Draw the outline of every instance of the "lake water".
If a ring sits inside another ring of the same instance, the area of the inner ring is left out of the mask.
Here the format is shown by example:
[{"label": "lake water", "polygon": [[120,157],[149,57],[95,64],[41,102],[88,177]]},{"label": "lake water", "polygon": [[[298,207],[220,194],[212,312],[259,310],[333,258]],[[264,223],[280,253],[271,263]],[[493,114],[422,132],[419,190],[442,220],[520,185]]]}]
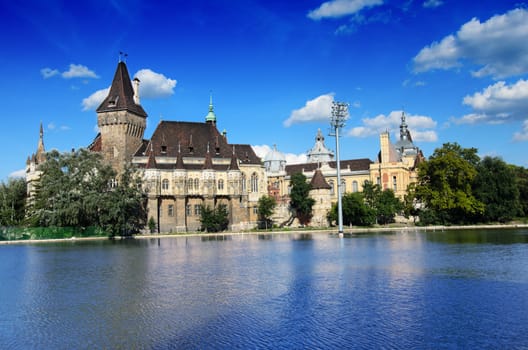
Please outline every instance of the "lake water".
[{"label": "lake water", "polygon": [[342,238],[321,234],[239,235],[212,237],[188,237],[115,241],[81,241],[0,246],[0,349],[7,349],[396,349],[528,349],[528,229],[467,231],[374,233]]}]

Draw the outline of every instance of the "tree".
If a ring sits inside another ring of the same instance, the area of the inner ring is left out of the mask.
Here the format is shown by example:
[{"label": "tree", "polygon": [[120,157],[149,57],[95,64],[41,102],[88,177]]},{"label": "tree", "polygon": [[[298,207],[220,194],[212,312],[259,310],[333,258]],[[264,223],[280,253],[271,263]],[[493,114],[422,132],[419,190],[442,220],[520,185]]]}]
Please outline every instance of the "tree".
[{"label": "tree", "polygon": [[96,226],[103,230],[111,236],[121,233],[128,234],[135,232],[143,225],[145,220],[144,199],[141,190],[141,178],[133,176],[133,169],[126,169],[120,180],[119,187],[116,181],[116,174],[111,167],[103,162],[101,155],[84,149],[73,152],[63,153],[52,151],[46,155],[46,162],[40,165],[41,176],[36,188],[36,193],[30,208],[30,224],[36,226],[81,227]]},{"label": "tree", "polygon": [[384,189],[380,194],[377,201],[375,211],[376,209],[377,221],[378,223],[383,225],[394,222],[396,214],[403,209],[403,205],[399,198],[395,196],[393,189]]},{"label": "tree", "polygon": [[465,223],[472,222],[484,212],[484,204],[475,197],[472,192],[472,185],[477,173],[476,167],[479,159],[475,148],[466,149],[455,143],[446,143],[440,148],[436,149],[429,159],[419,165],[418,178],[418,183],[416,187],[416,197],[425,207],[420,213],[420,219],[423,224],[438,223]]},{"label": "tree", "polygon": [[271,216],[277,204],[275,198],[270,196],[265,195],[260,197],[258,201],[258,209],[257,207],[258,212],[259,220],[265,224],[266,230],[271,224]]},{"label": "tree", "polygon": [[228,227],[229,222],[229,218],[226,204],[220,204],[215,208],[211,208],[208,206],[201,205],[201,215],[200,213],[201,230],[208,232],[218,232],[225,231]]},{"label": "tree", "polygon": [[519,190],[519,197],[521,205],[521,211],[520,216],[528,216],[528,169],[522,167],[511,165],[512,168],[515,174],[516,183]]},{"label": "tree", "polygon": [[290,205],[299,221],[301,225],[305,225],[309,223],[311,219],[312,215],[312,208],[315,203],[315,199],[311,198],[309,194],[311,189],[311,185],[306,181],[306,176],[301,173],[294,173],[291,177]]},{"label": "tree", "polygon": [[12,226],[19,225],[23,220],[25,216],[26,190],[26,183],[24,178],[9,178],[7,183],[1,182],[0,185],[0,226]]},{"label": "tree", "polygon": [[[369,226],[375,224],[376,216],[375,210],[368,206],[362,193],[356,192],[354,193],[345,193],[342,198],[343,222],[344,225]],[[337,204],[333,203],[332,207],[328,215],[329,222],[337,221]]]},{"label": "tree", "polygon": [[419,214],[420,211],[416,199],[416,183],[410,183],[407,188],[406,195],[405,193],[403,204],[403,212],[406,218],[413,217],[413,221],[416,222],[416,218]]},{"label": "tree", "polygon": [[141,178],[135,174],[132,168],[126,166],[120,178],[120,182],[118,186],[113,187],[111,191],[104,192],[102,200],[98,209],[98,226],[102,227],[104,231],[113,236],[119,234],[126,236],[139,232],[141,228],[145,226],[147,216],[145,203],[146,199],[141,190]]},{"label": "tree", "polygon": [[519,198],[519,191],[513,168],[509,166],[500,158],[487,156],[477,166],[477,175],[474,180],[473,189],[476,198],[485,204],[485,209],[482,217],[482,221],[493,221],[506,222],[521,214],[522,210]]},{"label": "tree", "polygon": [[389,189],[381,190],[381,186],[373,183],[369,181],[365,181],[363,188],[363,194],[367,205],[374,210],[376,218],[376,222],[380,224],[387,224],[393,222],[396,214],[404,208],[400,200],[395,195],[393,190]]}]

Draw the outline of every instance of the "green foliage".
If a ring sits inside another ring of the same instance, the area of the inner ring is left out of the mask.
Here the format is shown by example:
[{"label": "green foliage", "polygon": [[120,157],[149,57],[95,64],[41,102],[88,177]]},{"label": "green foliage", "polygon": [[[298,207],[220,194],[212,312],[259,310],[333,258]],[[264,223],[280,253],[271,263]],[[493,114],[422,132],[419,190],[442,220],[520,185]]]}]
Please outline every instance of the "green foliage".
[{"label": "green foliage", "polygon": [[[365,200],[363,193],[345,193],[342,198],[343,225],[370,226],[374,224],[376,219],[376,215],[375,210],[368,206]],[[337,204],[334,202],[328,216],[329,222],[334,222],[338,220],[337,208]]]},{"label": "green foliage", "polygon": [[395,215],[403,209],[403,205],[399,199],[395,195],[392,189],[381,190],[381,186],[377,184],[375,185],[369,181],[365,181],[363,188],[363,194],[366,204],[374,211],[376,218],[376,222],[380,224],[386,224],[394,222]]},{"label": "green foliage", "polygon": [[299,221],[303,225],[308,224],[312,217],[312,208],[315,203],[314,199],[310,197],[309,193],[311,189],[311,185],[306,181],[306,177],[301,173],[294,173],[291,177],[290,205]]},{"label": "green foliage", "polygon": [[42,173],[40,180],[36,188],[36,194],[29,212],[29,223],[34,226],[53,227],[84,227],[95,226],[103,230],[109,235],[123,234],[127,235],[139,230],[144,223],[145,214],[144,205],[144,199],[140,189],[141,179],[133,177],[131,169],[126,169],[120,180],[119,186],[110,186],[116,175],[110,166],[103,162],[100,154],[81,149],[75,152],[67,153],[61,153],[54,151],[47,154],[47,160],[38,168]]},{"label": "green foliage", "polygon": [[18,225],[23,221],[25,214],[26,192],[26,183],[24,178],[9,178],[7,183],[1,182],[0,185],[0,226],[13,226]]},{"label": "green foliage", "polygon": [[148,224],[149,231],[150,233],[154,233],[156,230],[157,225],[155,219],[151,216],[148,221],[147,226]]},{"label": "green foliage", "polygon": [[474,192],[476,198],[485,204],[485,210],[482,217],[482,221],[493,221],[506,222],[521,214],[522,210],[519,198],[519,191],[513,168],[509,167],[503,160],[499,158],[485,157],[476,168],[478,173],[474,180]]},{"label": "green foliage", "polygon": [[94,237],[99,236],[104,237],[108,235],[100,229],[94,226],[84,228],[76,227],[20,227],[0,228],[0,241],[5,240],[25,240],[32,239],[36,240],[49,239],[67,239],[71,238]]},{"label": "green foliage", "polygon": [[266,229],[272,226],[271,216],[277,204],[275,198],[270,196],[265,195],[260,197],[258,201],[258,209],[257,207],[259,219],[264,224]]},{"label": "green foliage", "polygon": [[521,209],[520,216],[528,216],[528,169],[521,167],[510,165],[515,175],[516,182],[519,192],[519,200],[521,205]]},{"label": "green foliage", "polygon": [[201,226],[201,230],[208,232],[219,232],[227,230],[229,223],[229,217],[226,204],[220,204],[215,208],[211,208],[208,206],[201,205],[201,210],[200,218]]},{"label": "green foliage", "polygon": [[436,149],[429,160],[419,164],[418,181],[416,188],[416,199],[425,206],[425,210],[420,212],[420,219],[422,223],[427,224],[439,223],[443,224],[454,223],[464,224],[473,222],[484,213],[485,205],[472,194],[472,184],[477,174],[476,165],[477,167],[479,159],[476,148],[465,149],[456,143],[445,143],[442,148]]}]

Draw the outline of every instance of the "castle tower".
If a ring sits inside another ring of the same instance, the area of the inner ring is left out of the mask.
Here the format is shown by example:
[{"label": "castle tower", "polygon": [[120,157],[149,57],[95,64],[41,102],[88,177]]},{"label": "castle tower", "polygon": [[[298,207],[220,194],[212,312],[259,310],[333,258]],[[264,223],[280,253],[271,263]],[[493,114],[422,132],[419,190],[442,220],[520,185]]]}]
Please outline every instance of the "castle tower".
[{"label": "castle tower", "polygon": [[108,96],[105,99],[97,109],[98,126],[100,131],[101,139],[101,152],[105,160],[120,174],[126,165],[130,163],[133,155],[142,143],[144,133],[146,126],[146,122],[147,114],[139,103],[139,81],[136,77],[133,87],[125,62],[119,61]]}]

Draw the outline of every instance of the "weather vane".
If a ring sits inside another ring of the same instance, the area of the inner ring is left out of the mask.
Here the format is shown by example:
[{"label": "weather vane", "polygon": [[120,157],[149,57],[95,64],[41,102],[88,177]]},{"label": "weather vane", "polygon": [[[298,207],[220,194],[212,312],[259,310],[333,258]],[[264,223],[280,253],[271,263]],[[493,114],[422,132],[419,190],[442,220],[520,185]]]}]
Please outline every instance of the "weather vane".
[{"label": "weather vane", "polygon": [[124,61],[126,64],[126,59],[128,56],[128,54],[121,51],[119,53],[119,62],[120,62]]}]

